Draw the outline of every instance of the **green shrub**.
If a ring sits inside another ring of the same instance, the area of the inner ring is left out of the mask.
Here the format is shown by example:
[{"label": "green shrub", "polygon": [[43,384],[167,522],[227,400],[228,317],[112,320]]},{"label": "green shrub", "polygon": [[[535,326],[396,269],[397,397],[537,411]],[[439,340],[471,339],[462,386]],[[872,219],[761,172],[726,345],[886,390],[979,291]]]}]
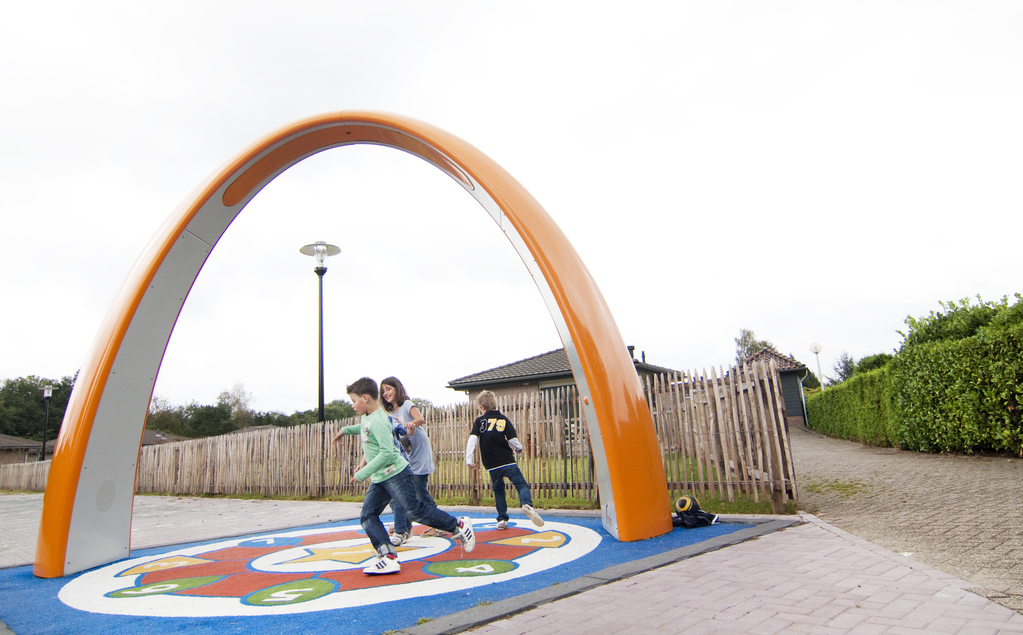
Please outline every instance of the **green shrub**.
[{"label": "green shrub", "polygon": [[897,445],[895,432],[900,420],[888,367],[884,366],[878,369],[855,375],[841,384],[807,396],[808,425],[813,429],[827,435],[884,447]]},{"label": "green shrub", "polygon": [[894,359],[893,355],[886,353],[880,353],[873,355],[864,357],[855,365],[854,373],[865,373],[885,366]]},{"label": "green shrub", "polygon": [[[883,354],[862,359],[852,379],[817,394],[807,394],[808,425],[824,434],[871,444],[931,452],[1011,452],[1023,455],[1023,297],[1016,293],[1016,303],[1010,307],[1007,297],[998,302],[968,301],[940,303],[943,310],[920,319],[907,318],[908,332],[896,356],[886,361]],[[861,371],[873,365],[881,365],[874,370]]]},{"label": "green shrub", "polygon": [[1023,325],[1005,315],[999,320],[978,328],[976,334],[962,339],[928,342],[903,348],[892,364],[893,383],[903,411],[903,419],[897,433],[900,445],[909,449],[932,452],[964,452],[987,451],[1023,453],[1023,429],[1019,404],[1023,401]]},{"label": "green shrub", "polygon": [[[933,342],[963,339],[978,334],[981,328],[994,321],[1005,326],[1010,313],[1014,315],[1017,323],[1021,317],[1020,313],[1023,309],[1019,307],[1019,302],[1013,307],[1008,307],[1008,298],[1004,297],[1000,302],[985,302],[978,295],[978,304],[974,305],[969,299],[963,299],[957,302],[938,302],[945,312],[932,312],[924,318],[916,319],[909,315],[905,321],[909,329],[908,333],[899,332],[904,336],[903,349]],[[1018,301],[1021,295],[1015,294]]]}]

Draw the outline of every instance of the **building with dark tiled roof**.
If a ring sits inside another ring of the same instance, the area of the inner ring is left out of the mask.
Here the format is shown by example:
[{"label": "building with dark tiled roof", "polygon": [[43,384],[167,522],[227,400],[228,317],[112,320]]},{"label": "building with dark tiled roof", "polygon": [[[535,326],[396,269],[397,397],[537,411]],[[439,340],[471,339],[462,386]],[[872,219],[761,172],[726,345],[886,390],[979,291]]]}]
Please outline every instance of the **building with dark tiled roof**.
[{"label": "building with dark tiled roof", "polygon": [[806,407],[802,381],[808,374],[807,367],[790,356],[786,356],[769,347],[765,347],[752,355],[746,362],[762,361],[766,363],[773,359],[779,372],[787,423],[791,426],[793,425],[804,426],[806,419]]},{"label": "building with dark tiled roof", "polygon": [[[575,382],[565,348],[560,348],[549,352],[469,375],[450,381],[446,387],[466,393],[471,402],[482,390],[489,390],[500,396],[542,391],[567,386],[574,386]],[[670,369],[646,363],[644,352],[640,360],[633,358],[638,375],[648,375],[677,372]],[[629,346],[630,354],[634,352],[634,347]]]},{"label": "building with dark tiled roof", "polygon": [[142,446],[159,445],[181,441],[189,440],[189,437],[171,434],[157,430],[152,430],[147,428],[143,431]]},{"label": "building with dark tiled roof", "polygon": [[[24,463],[39,460],[39,455],[42,445],[40,441],[0,434],[0,464]],[[46,459],[52,458],[55,440],[46,441]]]}]

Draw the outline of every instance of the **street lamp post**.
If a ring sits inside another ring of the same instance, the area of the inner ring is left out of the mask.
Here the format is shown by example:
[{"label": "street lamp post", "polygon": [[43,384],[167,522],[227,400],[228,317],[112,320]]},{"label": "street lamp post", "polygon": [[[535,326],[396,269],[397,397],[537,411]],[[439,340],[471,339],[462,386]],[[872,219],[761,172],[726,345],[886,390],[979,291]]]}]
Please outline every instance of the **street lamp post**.
[{"label": "street lamp post", "polygon": [[318,422],[325,422],[324,403],[324,366],[323,343],[323,277],[327,270],[325,263],[327,257],[336,255],[341,252],[338,247],[322,241],[303,246],[300,250],[302,254],[315,257],[315,266],[314,270],[319,280],[319,392],[318,397],[319,413]]},{"label": "street lamp post", "polygon": [[45,452],[46,440],[48,425],[48,418],[49,404],[52,396],[53,386],[45,386],[42,388],[45,405],[44,416],[44,428],[42,440],[42,446],[40,454],[39,461],[43,461],[45,458]]},{"label": "street lamp post", "polygon": [[821,345],[819,343],[813,342],[810,347],[811,352],[814,353],[817,360],[818,370],[818,378],[820,382],[822,392],[824,389],[824,385],[823,378],[819,361],[819,354],[822,349]]}]

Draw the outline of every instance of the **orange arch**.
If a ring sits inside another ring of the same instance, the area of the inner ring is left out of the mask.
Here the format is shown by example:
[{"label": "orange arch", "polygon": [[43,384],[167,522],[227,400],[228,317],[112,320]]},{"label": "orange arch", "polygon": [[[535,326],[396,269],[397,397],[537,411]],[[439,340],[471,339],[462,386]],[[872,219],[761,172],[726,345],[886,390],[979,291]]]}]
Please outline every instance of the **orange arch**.
[{"label": "orange arch", "polygon": [[59,577],[128,556],[135,469],[153,385],[177,316],[205,260],[236,215],[272,179],[306,157],[330,148],[354,144],[376,144],[406,151],[431,163],[460,183],[491,215],[519,253],[546,301],[569,356],[592,441],[604,526],[618,539],[632,542],[671,531],[663,466],[650,414],[630,356],[599,289],[567,238],[538,202],[505,170],[469,143],[434,126],[395,114],[344,110],[300,121],[268,135],[219,169],[186,198],[159,229],[134,266],[106,316],[79,375],[54,454],[45,496],[34,568],[37,577]]}]

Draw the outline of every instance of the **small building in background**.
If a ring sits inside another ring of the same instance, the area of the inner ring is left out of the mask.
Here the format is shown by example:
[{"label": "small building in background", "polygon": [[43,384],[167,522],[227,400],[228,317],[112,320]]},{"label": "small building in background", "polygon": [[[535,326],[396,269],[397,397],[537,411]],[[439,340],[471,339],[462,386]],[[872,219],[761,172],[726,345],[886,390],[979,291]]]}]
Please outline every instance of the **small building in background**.
[{"label": "small building in background", "polygon": [[181,441],[188,440],[189,437],[171,434],[156,430],[144,429],[141,446],[159,445]]},{"label": "small building in background", "polygon": [[[38,441],[8,435],[0,434],[0,465],[4,464],[25,463],[39,460],[39,455],[42,444]],[[51,440],[46,442],[45,449],[45,459],[51,459],[56,441]]]},{"label": "small building in background", "polygon": [[[450,381],[446,387],[466,393],[470,402],[474,401],[477,395],[484,390],[489,390],[499,397],[529,393],[541,393],[576,384],[565,349],[560,348],[549,352],[469,375]],[[629,346],[629,351],[639,376],[677,372],[670,369],[646,363],[644,351],[639,360],[634,357],[635,347]]]},{"label": "small building in background", "polygon": [[786,422],[788,426],[805,426],[806,420],[806,407],[802,381],[808,374],[807,367],[790,356],[782,355],[772,348],[766,346],[747,359],[747,363],[762,361],[766,363],[774,360],[779,373],[786,416]]}]

